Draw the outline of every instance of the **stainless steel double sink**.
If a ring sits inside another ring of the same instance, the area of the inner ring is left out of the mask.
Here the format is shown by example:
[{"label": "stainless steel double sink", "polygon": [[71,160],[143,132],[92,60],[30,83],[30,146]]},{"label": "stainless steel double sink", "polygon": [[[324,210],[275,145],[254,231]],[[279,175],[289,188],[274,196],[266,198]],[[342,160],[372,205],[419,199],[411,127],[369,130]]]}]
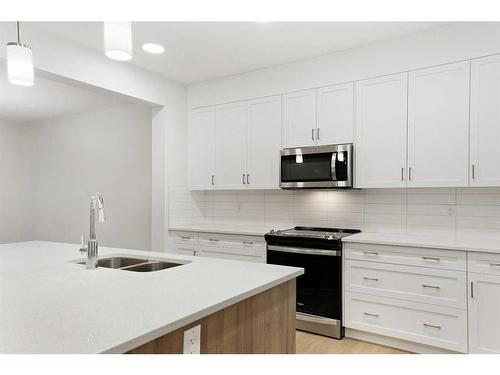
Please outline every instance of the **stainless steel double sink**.
[{"label": "stainless steel double sink", "polygon": [[[136,272],[152,272],[180,266],[190,262],[181,263],[168,260],[153,259],[147,258],[142,258],[130,256],[110,256],[110,257],[98,259],[97,267],[101,267]],[[77,264],[85,265],[86,260],[78,260]]]}]

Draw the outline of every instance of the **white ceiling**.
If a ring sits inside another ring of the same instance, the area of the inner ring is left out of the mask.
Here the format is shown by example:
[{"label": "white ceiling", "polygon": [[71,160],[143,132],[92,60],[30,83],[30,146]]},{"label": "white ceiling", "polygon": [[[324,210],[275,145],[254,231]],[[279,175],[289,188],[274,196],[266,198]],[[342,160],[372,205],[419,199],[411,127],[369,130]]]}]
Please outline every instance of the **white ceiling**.
[{"label": "white ceiling", "polygon": [[[441,25],[443,23],[421,22],[271,22],[267,23],[245,22],[133,22],[134,55],[131,63],[180,82],[191,83],[245,72],[313,57],[336,51],[343,50]],[[99,51],[103,51],[103,27],[101,22],[39,22],[26,25],[30,31],[52,33],[76,43]],[[152,55],[142,51],[141,47],[144,42],[155,42],[163,45],[167,51],[161,55]]]},{"label": "white ceiling", "polygon": [[75,114],[118,106],[129,102],[111,93],[102,93],[83,88],[77,87],[40,77],[40,74],[35,74],[35,85],[31,87],[23,87],[10,84],[7,80],[6,75],[6,70],[4,64],[0,64],[0,120],[16,123],[22,123]]}]

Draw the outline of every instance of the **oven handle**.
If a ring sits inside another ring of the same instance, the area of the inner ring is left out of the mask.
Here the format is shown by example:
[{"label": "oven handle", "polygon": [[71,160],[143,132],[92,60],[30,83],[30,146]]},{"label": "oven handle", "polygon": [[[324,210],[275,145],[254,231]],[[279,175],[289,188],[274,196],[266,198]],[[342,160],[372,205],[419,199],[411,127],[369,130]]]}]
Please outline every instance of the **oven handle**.
[{"label": "oven handle", "polygon": [[315,316],[308,314],[296,312],[296,319],[299,320],[308,322],[313,323],[324,324],[333,325],[335,326],[340,324],[340,320],[322,317],[318,316]]},{"label": "oven handle", "polygon": [[310,255],[314,255],[333,256],[340,257],[343,253],[340,251],[336,251],[320,249],[308,248],[301,248],[284,246],[268,245],[266,250],[275,251],[290,253],[294,253]]}]

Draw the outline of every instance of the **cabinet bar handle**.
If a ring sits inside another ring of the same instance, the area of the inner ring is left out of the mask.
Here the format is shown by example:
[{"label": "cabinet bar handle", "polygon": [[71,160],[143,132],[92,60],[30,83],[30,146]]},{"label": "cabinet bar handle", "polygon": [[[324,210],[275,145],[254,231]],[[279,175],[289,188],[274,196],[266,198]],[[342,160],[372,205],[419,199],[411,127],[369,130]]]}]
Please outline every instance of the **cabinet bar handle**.
[{"label": "cabinet bar handle", "polygon": [[219,240],[217,239],[209,238],[209,241],[214,242],[219,242]]},{"label": "cabinet bar handle", "polygon": [[475,179],[475,166],[476,165],[472,164],[472,179]]},{"label": "cabinet bar handle", "polygon": [[368,277],[363,277],[364,280],[379,281],[379,280],[378,278]]},{"label": "cabinet bar handle", "polygon": [[186,240],[188,240],[192,237],[186,236],[181,236],[181,239]]},{"label": "cabinet bar handle", "polygon": [[250,179],[249,181],[250,174],[245,175],[248,177],[246,177],[247,183],[248,184],[250,184]]},{"label": "cabinet bar handle", "polygon": [[471,282],[471,298],[474,298],[474,284],[475,283]]},{"label": "cabinet bar handle", "polygon": [[409,180],[412,180],[412,167],[409,167]]},{"label": "cabinet bar handle", "polygon": [[317,134],[317,140],[320,140],[320,128],[317,128],[317,132],[316,130]]},{"label": "cabinet bar handle", "polygon": [[243,184],[246,184],[245,179],[245,174],[242,175],[242,180]]},{"label": "cabinet bar handle", "polygon": [[377,256],[378,254],[378,252],[374,252],[364,251],[363,254],[368,255],[372,255]]},{"label": "cabinet bar handle", "polygon": [[490,263],[490,266],[493,267],[500,267],[500,263]]},{"label": "cabinet bar handle", "polygon": [[315,139],[314,138],[314,128],[312,128],[311,131],[311,138],[314,142]]},{"label": "cabinet bar handle", "polygon": [[438,286],[423,284],[422,283],[422,287],[425,288],[437,289],[438,290],[441,288]]},{"label": "cabinet bar handle", "polygon": [[254,243],[255,242],[249,241],[242,241],[243,244],[253,245]]},{"label": "cabinet bar handle", "polygon": [[379,314],[373,313],[364,312],[363,314],[367,316],[376,317],[378,318],[379,316]]},{"label": "cabinet bar handle", "polygon": [[422,255],[422,259],[425,260],[440,261],[440,258],[435,257],[423,256]]},{"label": "cabinet bar handle", "polygon": [[441,328],[441,326],[435,325],[424,323],[423,322],[424,327],[427,327],[436,329],[440,330]]},{"label": "cabinet bar handle", "polygon": [[211,178],[211,182],[213,186],[214,184],[214,177],[216,176],[212,175]]},{"label": "cabinet bar handle", "polygon": [[401,170],[401,181],[404,181],[404,167],[402,167]]}]

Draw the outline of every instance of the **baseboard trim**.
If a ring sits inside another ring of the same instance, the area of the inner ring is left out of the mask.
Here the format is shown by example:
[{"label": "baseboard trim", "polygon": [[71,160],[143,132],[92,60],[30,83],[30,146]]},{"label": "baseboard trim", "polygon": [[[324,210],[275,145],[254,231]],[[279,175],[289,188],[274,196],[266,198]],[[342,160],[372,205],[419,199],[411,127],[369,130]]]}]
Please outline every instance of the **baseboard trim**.
[{"label": "baseboard trim", "polygon": [[347,337],[359,340],[389,347],[403,350],[414,353],[423,354],[463,354],[463,353],[435,347],[390,337],[349,328],[345,328],[345,337]]}]

